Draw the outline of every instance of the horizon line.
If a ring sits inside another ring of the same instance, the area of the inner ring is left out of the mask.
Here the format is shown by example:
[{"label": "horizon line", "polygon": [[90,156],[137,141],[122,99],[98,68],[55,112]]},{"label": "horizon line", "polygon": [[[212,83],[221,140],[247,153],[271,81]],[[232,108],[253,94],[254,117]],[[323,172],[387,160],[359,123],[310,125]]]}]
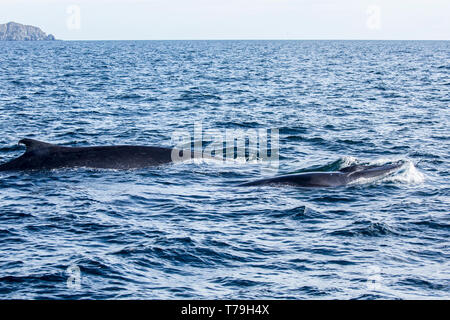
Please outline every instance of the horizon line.
[{"label": "horizon line", "polygon": [[[313,39],[279,38],[263,38],[259,39],[257,38],[253,39],[251,38],[247,39],[233,38],[218,39],[210,38],[205,39],[191,38],[185,39],[56,39],[53,41],[450,41],[450,39],[364,39],[360,38],[352,39]],[[28,40],[7,40],[13,42],[18,41],[31,42],[35,42]]]}]

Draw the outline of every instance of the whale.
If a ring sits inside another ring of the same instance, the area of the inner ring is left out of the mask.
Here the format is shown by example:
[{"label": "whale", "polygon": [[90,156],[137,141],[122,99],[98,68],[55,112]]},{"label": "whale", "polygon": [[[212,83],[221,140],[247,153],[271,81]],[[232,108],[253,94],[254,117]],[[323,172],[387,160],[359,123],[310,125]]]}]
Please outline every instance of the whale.
[{"label": "whale", "polygon": [[27,138],[18,141],[26,147],[25,153],[19,157],[8,162],[0,165],[0,171],[50,170],[54,169],[83,167],[101,169],[136,169],[164,165],[183,158],[183,151],[171,148],[148,146],[121,145],[105,146],[76,147],[62,146]]},{"label": "whale", "polygon": [[334,187],[345,186],[359,181],[357,180],[374,178],[386,176],[400,169],[404,163],[402,160],[395,163],[380,165],[354,165],[332,172],[307,172],[298,174],[286,175],[263,179],[253,181],[240,184],[239,186],[288,186],[313,188]]},{"label": "whale", "polygon": [[[26,146],[25,153],[15,159],[0,165],[0,171],[52,170],[53,169],[81,167],[99,169],[138,169],[152,167],[182,161],[200,156],[189,150],[180,150],[172,148],[149,146],[122,145],[77,147],[63,146],[26,138],[18,142]],[[385,176],[399,169],[405,162],[399,161],[395,163],[380,165],[353,165],[334,172],[308,172],[297,174],[287,175],[257,180],[240,184],[238,186],[284,185],[302,187],[334,187],[347,185],[364,178],[368,179]]]}]

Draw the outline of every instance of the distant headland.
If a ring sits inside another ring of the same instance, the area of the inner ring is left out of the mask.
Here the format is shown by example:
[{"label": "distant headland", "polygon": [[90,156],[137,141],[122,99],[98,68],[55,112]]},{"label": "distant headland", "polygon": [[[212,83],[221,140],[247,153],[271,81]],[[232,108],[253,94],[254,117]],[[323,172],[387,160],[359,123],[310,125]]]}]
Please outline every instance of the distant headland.
[{"label": "distant headland", "polygon": [[51,41],[56,40],[52,34],[48,34],[48,35],[39,28],[34,26],[26,25],[14,22],[9,22],[5,24],[0,24],[0,40],[7,41]]}]

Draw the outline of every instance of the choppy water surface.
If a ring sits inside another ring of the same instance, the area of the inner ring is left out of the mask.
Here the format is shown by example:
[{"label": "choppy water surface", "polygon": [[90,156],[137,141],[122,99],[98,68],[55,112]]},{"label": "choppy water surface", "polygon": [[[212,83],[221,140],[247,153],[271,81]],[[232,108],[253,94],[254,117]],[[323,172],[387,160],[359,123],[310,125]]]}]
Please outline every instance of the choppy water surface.
[{"label": "choppy water surface", "polygon": [[[145,170],[124,171],[68,169],[45,172],[18,172],[0,173],[0,297],[4,299],[25,298],[135,298],[139,299],[210,298],[450,298],[449,235],[449,136],[450,42],[276,41],[213,41],[131,42],[3,42],[0,46],[0,157],[1,163],[24,152],[16,141],[28,137],[60,144],[80,146],[122,144],[171,146],[172,132],[182,129],[192,130],[195,122],[201,122],[204,129],[255,129],[276,128],[280,130],[280,171],[266,173],[261,163],[190,162]],[[269,175],[299,172],[306,169],[335,170],[354,163],[382,163],[402,159],[407,163],[393,176],[341,188],[307,189],[284,187],[237,188],[236,184]],[[81,281],[78,285],[69,270],[80,269]]]}]

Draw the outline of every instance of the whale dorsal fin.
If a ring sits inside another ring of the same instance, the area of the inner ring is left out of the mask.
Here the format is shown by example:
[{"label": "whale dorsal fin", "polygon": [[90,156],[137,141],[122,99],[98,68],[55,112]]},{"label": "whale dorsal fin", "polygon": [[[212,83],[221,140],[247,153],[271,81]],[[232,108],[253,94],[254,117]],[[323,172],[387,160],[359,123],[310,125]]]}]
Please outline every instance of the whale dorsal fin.
[{"label": "whale dorsal fin", "polygon": [[24,144],[26,147],[26,152],[29,152],[43,149],[47,149],[55,145],[48,143],[32,139],[26,138],[19,140],[19,144]]}]

